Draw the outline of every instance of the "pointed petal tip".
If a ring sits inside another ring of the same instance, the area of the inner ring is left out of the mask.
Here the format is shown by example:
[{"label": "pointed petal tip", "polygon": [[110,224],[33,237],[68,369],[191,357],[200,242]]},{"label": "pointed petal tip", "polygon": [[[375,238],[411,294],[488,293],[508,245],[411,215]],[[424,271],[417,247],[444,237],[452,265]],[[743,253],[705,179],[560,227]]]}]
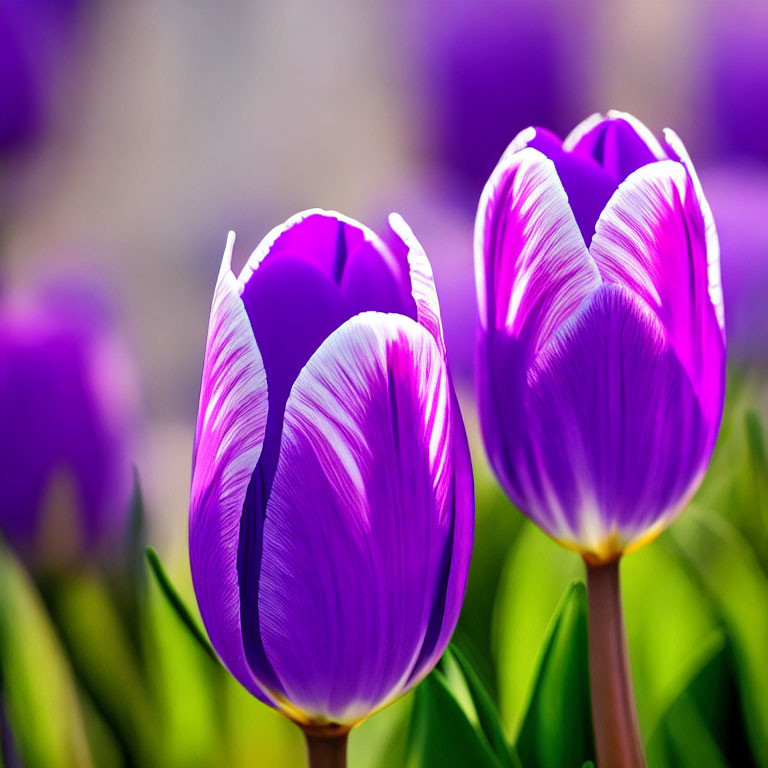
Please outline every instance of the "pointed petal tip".
[{"label": "pointed petal tip", "polygon": [[439,302],[432,267],[428,257],[422,245],[410,227],[399,213],[390,213],[388,223],[392,230],[402,241],[408,250],[407,255],[411,288],[411,294],[416,305],[418,322],[431,333],[443,355],[445,355],[445,347]]},{"label": "pointed petal tip", "polygon": [[226,271],[231,271],[231,267],[232,257],[234,250],[236,235],[233,230],[229,230],[226,239],[225,247],[220,268],[219,276],[219,280]]}]

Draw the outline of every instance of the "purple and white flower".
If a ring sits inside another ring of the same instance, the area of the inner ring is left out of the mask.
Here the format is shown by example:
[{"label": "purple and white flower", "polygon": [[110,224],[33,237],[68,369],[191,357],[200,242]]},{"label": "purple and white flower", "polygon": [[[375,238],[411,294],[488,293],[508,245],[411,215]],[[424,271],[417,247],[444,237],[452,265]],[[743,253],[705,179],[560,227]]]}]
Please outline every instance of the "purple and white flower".
[{"label": "purple and white flower", "polygon": [[670,523],[698,487],[710,458],[722,415],[725,380],[725,337],[718,243],[711,212],[682,141],[669,129],[660,143],[646,127],[629,115],[614,112],[586,119],[563,142],[547,131],[531,127],[515,137],[485,186],[476,220],[475,261],[479,310],[478,387],[484,441],[492,464],[511,499],[549,535],[594,562],[610,561],[650,539]]},{"label": "purple and white flower", "polygon": [[214,295],[204,367],[195,444],[190,513],[190,560],[198,605],[213,645],[229,670],[251,693],[303,725],[332,724],[350,727],[410,689],[433,668],[453,632],[462,602],[470,559],[474,513],[471,467],[465,433],[446,362],[439,309],[429,261],[400,216],[389,217],[399,241],[391,249],[369,229],[338,214],[314,210],[296,215],[266,236],[237,279],[230,266],[234,235],[230,235]]}]

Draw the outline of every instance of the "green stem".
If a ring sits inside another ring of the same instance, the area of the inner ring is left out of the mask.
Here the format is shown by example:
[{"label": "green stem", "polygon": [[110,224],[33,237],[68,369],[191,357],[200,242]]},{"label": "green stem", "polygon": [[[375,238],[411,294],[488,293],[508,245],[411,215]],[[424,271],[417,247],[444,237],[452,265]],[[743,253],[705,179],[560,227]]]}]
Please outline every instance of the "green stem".
[{"label": "green stem", "polygon": [[302,727],[306,742],[309,768],[347,768],[347,747],[349,731],[345,729]]},{"label": "green stem", "polygon": [[608,564],[592,565],[587,562],[587,577],[589,608],[589,662],[593,723],[597,753],[598,768],[645,768],[646,764],[635,705],[622,612],[619,577],[619,560]]}]

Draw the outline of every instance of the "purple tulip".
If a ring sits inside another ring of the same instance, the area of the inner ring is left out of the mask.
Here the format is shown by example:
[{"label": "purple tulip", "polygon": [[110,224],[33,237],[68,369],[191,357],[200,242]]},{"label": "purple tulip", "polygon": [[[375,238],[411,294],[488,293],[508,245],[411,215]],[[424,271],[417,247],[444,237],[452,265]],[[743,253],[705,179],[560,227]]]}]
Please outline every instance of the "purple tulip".
[{"label": "purple tulip", "polygon": [[649,540],[670,523],[699,486],[715,442],[724,405],[725,341],[718,244],[711,213],[682,141],[668,129],[663,144],[630,115],[611,113],[606,117],[595,115],[577,127],[563,142],[545,130],[529,128],[517,136],[499,162],[483,192],[477,216],[475,252],[479,315],[478,386],[484,440],[492,464],[510,497],[546,533],[594,563],[609,562]]},{"label": "purple tulip", "polygon": [[32,146],[44,134],[49,118],[53,92],[58,81],[59,71],[68,54],[74,38],[74,23],[80,11],[81,0],[3,0],[0,4],[0,150],[3,154]]},{"label": "purple tulip", "polygon": [[0,306],[0,522],[4,534],[29,564],[43,568],[58,567],[113,551],[123,533],[132,480],[130,447],[136,409],[134,372],[125,348],[115,334],[110,312],[99,292],[83,284],[57,283],[40,288],[35,294],[5,298]]},{"label": "purple tulip", "polygon": [[196,596],[210,639],[227,668],[250,692],[306,728],[334,724],[344,731],[408,690],[429,672],[443,651],[456,624],[467,578],[473,527],[472,475],[465,433],[447,367],[438,305],[429,260],[400,216],[389,218],[400,239],[392,250],[367,228],[335,213],[308,210],[269,233],[236,279],[230,267],[234,236],[230,235],[213,299],[196,431],[190,511],[190,560]]}]

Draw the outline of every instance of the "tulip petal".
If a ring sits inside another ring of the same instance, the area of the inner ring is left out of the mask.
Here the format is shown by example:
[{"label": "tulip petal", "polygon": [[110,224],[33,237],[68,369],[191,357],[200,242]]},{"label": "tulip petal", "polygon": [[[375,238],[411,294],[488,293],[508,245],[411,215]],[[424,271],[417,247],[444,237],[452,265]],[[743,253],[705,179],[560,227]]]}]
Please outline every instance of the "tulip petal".
[{"label": "tulip petal", "polygon": [[[324,343],[300,374],[287,404],[279,462],[267,511],[258,602],[264,647],[290,701],[309,718],[353,723],[403,689],[420,654],[443,575],[443,557],[449,537],[460,528],[466,533],[465,518],[457,522],[453,475],[454,440],[451,389],[445,361],[432,336],[413,320],[402,316],[365,313],[347,322]],[[452,580],[451,589],[461,586],[460,576]]]},{"label": "tulip petal", "polygon": [[325,339],[351,316],[351,311],[337,284],[314,264],[293,253],[285,252],[278,257],[266,259],[242,289],[242,298],[263,362],[269,384],[269,414],[260,470],[264,475],[267,495],[277,461],[285,404],[292,386],[301,369]]},{"label": "tulip petal", "polygon": [[595,114],[585,120],[575,128],[563,142],[565,149],[575,154],[593,158],[619,183],[637,169],[645,165],[667,157],[659,142],[645,125],[630,114],[610,110],[606,116]]},{"label": "tulip petal", "polygon": [[605,281],[628,287],[656,312],[662,323],[671,344],[687,372],[710,418],[719,422],[724,388],[723,373],[724,341],[715,306],[711,300],[706,225],[692,179],[682,164],[671,159],[639,168],[621,185],[601,216],[592,243],[591,252]]},{"label": "tulip petal", "polygon": [[522,341],[524,347],[532,354],[542,347],[556,330],[600,283],[598,271],[585,245],[553,163],[535,148],[527,147],[519,151],[505,154],[490,178],[483,192],[477,214],[475,233],[475,267],[480,321],[482,329],[498,329]]},{"label": "tulip petal", "polygon": [[529,373],[523,416],[519,425],[507,425],[516,456],[512,463],[520,505],[550,535],[599,559],[609,559],[671,520],[700,480],[712,447],[711,433],[691,384],[654,313],[623,287],[607,285],[600,289],[544,350]]},{"label": "tulip petal", "polygon": [[268,494],[277,460],[285,404],[292,385],[301,369],[324,340],[350,317],[362,311],[407,312],[412,306],[401,267],[391,252],[373,232],[341,214],[312,210],[295,216],[266,236],[241,274],[241,293],[266,370],[269,383],[269,419],[260,470]]},{"label": "tulip petal", "polygon": [[408,263],[412,297],[416,306],[416,320],[431,333],[437,343],[440,350],[445,354],[445,347],[439,303],[431,265],[422,246],[415,236],[410,228],[401,216],[393,213],[389,217],[388,222],[395,235],[401,240],[406,250]]},{"label": "tulip petal", "polygon": [[606,172],[599,163],[589,156],[566,151],[560,139],[547,129],[537,128],[535,136],[528,145],[540,151],[554,162],[557,173],[568,199],[569,204],[587,247],[594,234],[596,223],[602,211],[618,185],[613,176]]},{"label": "tulip petal", "polygon": [[705,232],[707,256],[707,264],[710,298],[714,306],[719,326],[723,332],[725,328],[723,292],[721,280],[720,257],[720,247],[714,220],[710,206],[704,195],[699,179],[688,153],[682,141],[675,132],[667,128],[664,132],[667,151],[671,158],[676,160],[684,165],[691,179],[701,211],[705,226]]},{"label": "tulip petal", "polygon": [[453,456],[454,465],[453,486],[451,492],[453,511],[453,529],[445,547],[441,566],[442,578],[435,596],[429,623],[422,648],[408,683],[408,687],[415,685],[430,672],[442,655],[457,624],[464,596],[471,557],[474,526],[474,499],[473,476],[468,441],[458,403],[454,393],[453,398],[454,427]]},{"label": "tulip petal", "polygon": [[[341,288],[341,292],[351,307],[358,307],[358,311],[372,310],[408,314],[408,282],[404,268],[381,239],[371,230],[358,222],[337,212],[311,209],[295,215],[269,233],[250,257],[239,278],[241,285],[246,286],[262,262],[284,254],[290,254],[312,264]],[[361,280],[361,274],[372,268],[374,273],[369,280]]]},{"label": "tulip petal", "polygon": [[248,485],[261,452],[267,421],[267,380],[259,351],[230,266],[234,235],[230,233],[214,296],[210,319],[194,448],[189,530],[190,561],[195,592],[202,617],[213,646],[229,670],[247,690],[264,701],[269,700],[259,687],[245,656],[240,617],[240,595],[237,562],[241,518]]}]

